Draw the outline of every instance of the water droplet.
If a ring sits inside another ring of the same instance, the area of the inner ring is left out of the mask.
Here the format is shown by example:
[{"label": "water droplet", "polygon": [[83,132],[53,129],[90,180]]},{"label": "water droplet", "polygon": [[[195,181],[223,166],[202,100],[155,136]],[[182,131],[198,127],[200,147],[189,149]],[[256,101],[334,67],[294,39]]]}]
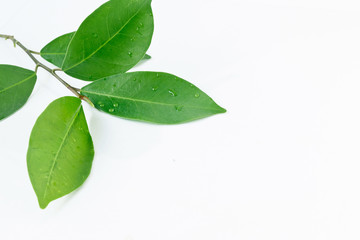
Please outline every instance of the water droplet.
[{"label": "water droplet", "polygon": [[169,89],[169,93],[174,97],[178,96],[177,95],[177,93],[173,90]]},{"label": "water droplet", "polygon": [[100,107],[104,107],[105,106],[104,103],[100,102],[98,102],[98,104]]},{"label": "water droplet", "polygon": [[138,79],[134,78],[133,81],[136,81]]},{"label": "water droplet", "polygon": [[159,73],[158,74],[157,72],[156,77],[159,77]]},{"label": "water droplet", "polygon": [[135,38],[133,37],[129,40],[134,41],[135,41]]},{"label": "water droplet", "polygon": [[137,26],[136,31],[139,31],[140,28],[138,27]]},{"label": "water droplet", "polygon": [[112,109],[107,110],[111,113],[112,113],[116,110]]},{"label": "water droplet", "polygon": [[198,94],[197,92],[195,95],[195,98],[199,98],[200,96],[199,92]]},{"label": "water droplet", "polygon": [[113,105],[115,108],[119,106],[119,104],[118,103],[114,103]]},{"label": "water droplet", "polygon": [[141,26],[139,27],[143,27],[143,23],[138,24]]},{"label": "water droplet", "polygon": [[158,87],[156,86],[152,88],[152,91],[157,91],[158,89]]},{"label": "water droplet", "polygon": [[128,54],[131,58],[133,54],[133,53],[129,51]]},{"label": "water droplet", "polygon": [[175,106],[175,110],[178,111],[182,111],[183,107],[184,106]]},{"label": "water droplet", "polygon": [[98,35],[97,33],[93,33],[92,35],[95,39],[96,37],[97,39]]}]

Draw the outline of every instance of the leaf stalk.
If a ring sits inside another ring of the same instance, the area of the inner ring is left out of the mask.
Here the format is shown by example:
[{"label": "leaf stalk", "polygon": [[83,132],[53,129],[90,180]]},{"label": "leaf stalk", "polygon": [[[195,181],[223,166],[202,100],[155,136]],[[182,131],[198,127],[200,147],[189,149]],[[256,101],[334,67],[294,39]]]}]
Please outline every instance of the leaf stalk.
[{"label": "leaf stalk", "polygon": [[53,76],[67,88],[77,97],[89,103],[93,106],[93,105],[89,99],[86,99],[86,97],[81,95],[79,89],[73,87],[65,81],[55,72],[60,71],[62,70],[60,69],[52,69],[48,67],[39,61],[33,54],[41,55],[39,54],[41,53],[30,50],[17,40],[16,40],[14,36],[10,35],[8,35],[0,34],[0,38],[4,38],[6,40],[10,40],[14,43],[14,47],[18,46],[23,50],[24,50],[27,55],[31,58],[36,65],[35,71],[36,73],[39,67],[40,67],[47,71],[48,72]]}]

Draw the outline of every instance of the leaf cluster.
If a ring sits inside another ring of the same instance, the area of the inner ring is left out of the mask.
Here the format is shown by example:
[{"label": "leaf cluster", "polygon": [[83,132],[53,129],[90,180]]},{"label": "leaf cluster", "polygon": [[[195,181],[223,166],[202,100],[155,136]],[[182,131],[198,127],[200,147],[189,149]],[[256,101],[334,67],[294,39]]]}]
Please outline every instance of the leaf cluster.
[{"label": "leaf cluster", "polygon": [[[154,29],[154,23],[150,0],[110,0],[101,6],[86,18],[75,32],[65,34],[48,43],[40,52],[41,57],[67,74],[77,79],[92,82],[81,89],[73,88],[65,83],[65,85],[76,93],[77,97],[62,97],[52,102],[38,118],[33,128],[30,138],[27,156],[28,173],[39,202],[40,208],[46,208],[50,202],[70,193],[82,185],[90,173],[94,154],[94,147],[82,106],[81,100],[85,100],[97,109],[105,113],[128,119],[149,122],[159,124],[174,124],[183,123],[225,112],[223,108],[216,104],[208,95],[192,84],[181,78],[168,73],[156,72],[127,72],[141,61],[151,58],[146,53],[150,45]],[[22,107],[28,100],[37,81],[37,68],[40,66],[48,70],[44,65],[39,63],[33,55],[33,51],[28,50],[13,38],[14,43],[20,46],[37,63],[34,71],[11,65],[0,65],[0,120],[7,118]]]}]

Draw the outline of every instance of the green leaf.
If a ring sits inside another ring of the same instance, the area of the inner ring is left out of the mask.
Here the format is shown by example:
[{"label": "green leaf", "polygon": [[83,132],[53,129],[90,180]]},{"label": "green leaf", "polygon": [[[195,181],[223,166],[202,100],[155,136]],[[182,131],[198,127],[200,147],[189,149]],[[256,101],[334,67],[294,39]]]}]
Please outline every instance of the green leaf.
[{"label": "green leaf", "polygon": [[[60,68],[61,68],[65,57],[68,46],[71,40],[75,33],[76,32],[70,32],[72,33],[65,34],[55,39],[49,43],[42,49],[40,53],[43,58],[49,62]],[[146,60],[151,59],[151,56],[150,56],[146,54],[142,60]]]},{"label": "green leaf", "polygon": [[27,101],[33,90],[37,77],[35,72],[29,70],[14,66],[8,65],[0,65],[0,120],[1,120],[9,116],[21,108]]},{"label": "green leaf", "polygon": [[92,139],[90,135],[80,99],[73,97],[63,97],[52,102],[40,116],[36,122],[31,134],[27,156],[28,171],[32,185],[35,191],[41,208],[44,209],[52,201],[70,193],[83,184],[90,172],[94,155],[94,151]]},{"label": "green leaf", "polygon": [[98,80],[82,88],[81,93],[92,101],[97,109],[116,116],[132,119],[164,124],[173,124],[186,122],[210,116],[215,114],[227,112],[226,110],[217,105],[212,99],[198,88],[186,81],[173,75],[167,73],[147,72],[135,72],[131,73],[119,74]]},{"label": "green leaf", "polygon": [[93,80],[127,71],[137,64],[144,56],[151,42],[154,27],[151,6],[151,0],[112,0],[105,3],[84,20],[71,41],[63,63],[62,68],[68,75],[85,80]]},{"label": "green leaf", "polygon": [[60,68],[62,67],[63,60],[64,60],[67,49],[70,42],[75,33],[76,32],[70,32],[72,33],[65,34],[55,39],[49,43],[40,51],[41,57],[42,57],[49,62]]}]

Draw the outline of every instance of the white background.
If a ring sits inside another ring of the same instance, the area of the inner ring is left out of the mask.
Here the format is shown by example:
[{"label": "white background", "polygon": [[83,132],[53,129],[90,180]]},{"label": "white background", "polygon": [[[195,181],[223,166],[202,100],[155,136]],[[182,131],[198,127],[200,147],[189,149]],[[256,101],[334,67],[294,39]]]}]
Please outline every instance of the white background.
[{"label": "white background", "polygon": [[[52,100],[71,93],[45,72],[40,70],[36,87],[28,103],[18,112],[0,123],[0,239],[62,240],[66,239],[99,240],[298,240],[360,239],[360,6],[357,0],[185,0],[179,1],[153,0],[153,8],[156,27],[149,53],[153,58],[135,69],[171,72],[188,80],[210,95],[219,104],[227,109],[228,113],[187,124],[172,126],[162,126],[129,121],[105,115],[85,105],[85,110],[96,149],[92,172],[86,183],[76,192],[50,204],[46,210],[40,210],[27,174],[26,157],[28,138],[37,117]],[[24,0],[8,1],[0,0],[0,33],[15,35],[25,46],[37,50],[59,35],[76,30],[83,19],[105,1],[100,0],[72,1]],[[20,49],[14,49],[9,41],[0,40],[0,63],[13,64],[32,69],[34,65]],[[86,83],[63,76],[74,85],[81,87]]]}]

